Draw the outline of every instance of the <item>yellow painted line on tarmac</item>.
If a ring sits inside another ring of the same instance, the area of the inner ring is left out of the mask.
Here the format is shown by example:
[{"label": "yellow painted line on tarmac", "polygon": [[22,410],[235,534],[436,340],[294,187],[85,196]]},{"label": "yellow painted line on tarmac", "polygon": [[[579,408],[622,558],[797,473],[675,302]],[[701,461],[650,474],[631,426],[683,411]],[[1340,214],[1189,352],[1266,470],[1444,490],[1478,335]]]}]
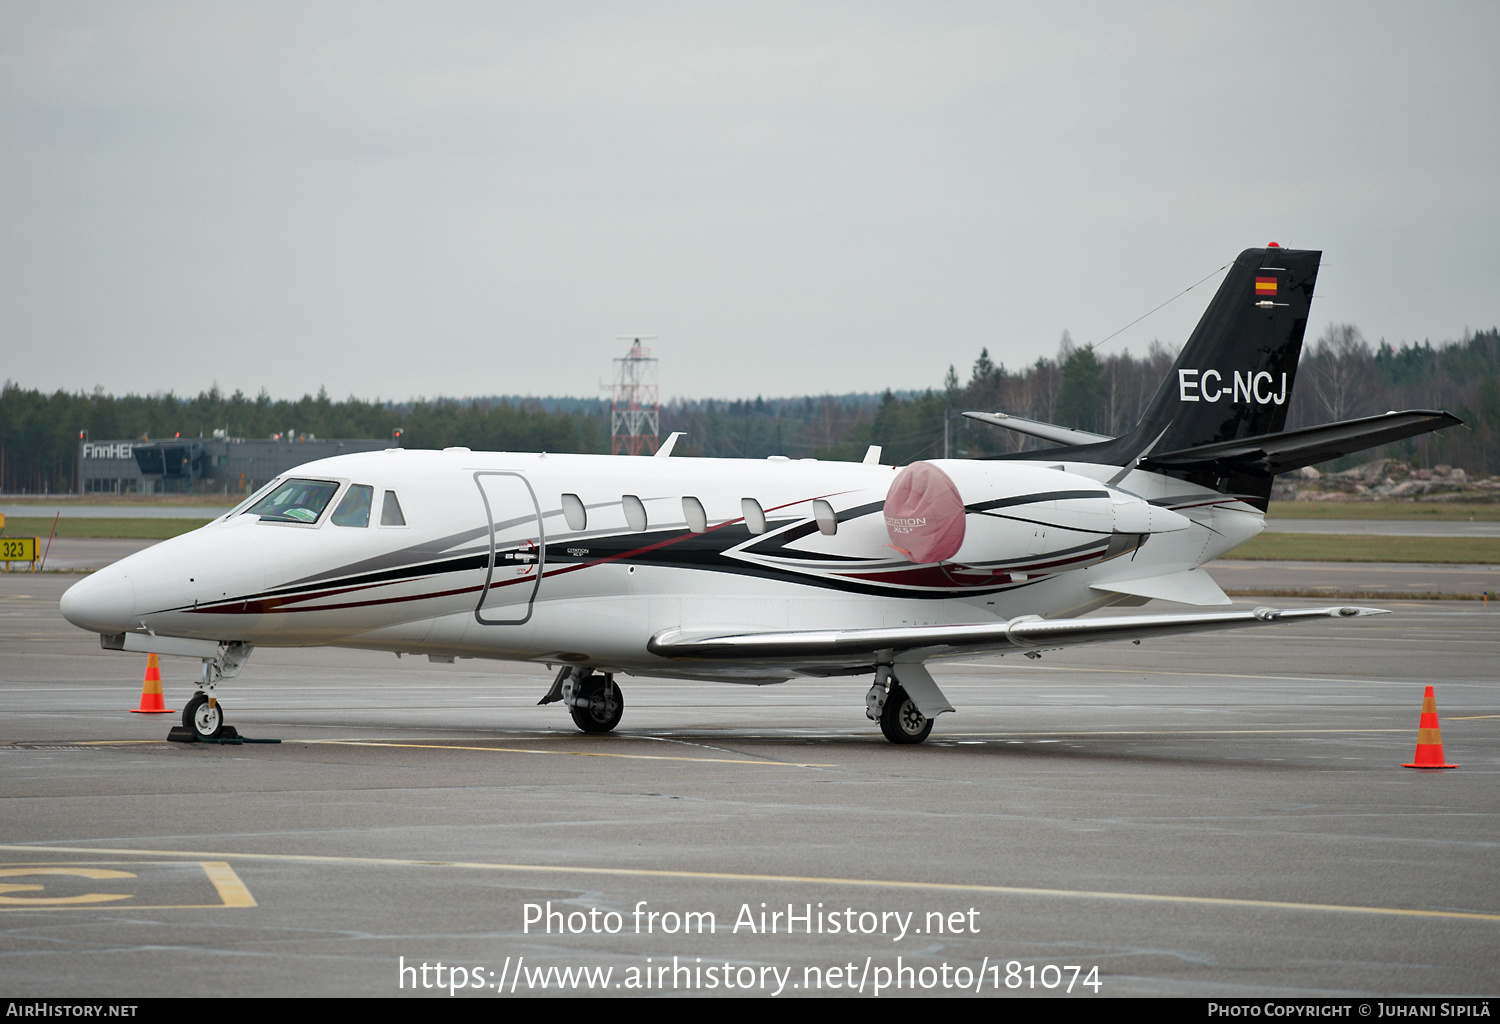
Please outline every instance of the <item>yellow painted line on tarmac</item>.
[{"label": "yellow painted line on tarmac", "polygon": [[832,764],[798,763],[763,760],[695,757],[577,751],[567,751],[500,747],[343,740],[302,740],[293,742],[309,744],[467,751],[494,753],[514,753],[536,755],[614,758],[660,761],[681,761],[701,763],[717,763],[780,767],[817,768],[839,766]]},{"label": "yellow painted line on tarmac", "polygon": [[202,867],[217,890],[225,908],[246,908],[258,906],[243,882],[225,860],[200,862]]},{"label": "yellow painted line on tarmac", "polygon": [[1451,721],[1468,720],[1497,719],[1500,715],[1479,715],[1477,716],[1443,716],[1443,720]]},{"label": "yellow painted line on tarmac", "polygon": [[574,874],[621,877],[832,886],[1130,902],[1175,904],[1179,905],[1468,920],[1500,923],[1500,913],[1455,911],[1160,894],[880,879],[606,867],[312,855],[117,849],[19,845],[0,845],[0,850],[199,858],[380,867],[427,867],[538,874]]},{"label": "yellow painted line on tarmac", "polygon": [[[225,860],[197,861],[222,901],[214,904],[120,904],[113,901],[130,900],[134,894],[86,894],[68,897],[53,897],[26,895],[0,896],[0,912],[30,912],[79,909],[97,910],[116,909],[135,911],[150,910],[240,909],[257,907],[257,903],[231,865]],[[17,863],[0,866],[0,877],[33,878],[37,876],[69,875],[95,879],[113,879],[136,878],[134,873],[101,868],[93,865],[125,863],[137,867],[140,862],[90,861],[84,862],[41,864],[33,863]],[[29,847],[2,847],[6,849],[27,849],[50,852],[138,853],[134,851],[80,850],[63,851],[59,848]],[[0,891],[10,890],[27,893],[44,890],[44,886],[37,884],[0,885]],[[167,852],[168,856],[181,856],[173,852]]]},{"label": "yellow painted line on tarmac", "polygon": [[134,740],[106,740],[84,741],[66,741],[69,745],[88,746],[123,745],[158,744],[163,744],[169,741],[162,739],[136,739]]}]

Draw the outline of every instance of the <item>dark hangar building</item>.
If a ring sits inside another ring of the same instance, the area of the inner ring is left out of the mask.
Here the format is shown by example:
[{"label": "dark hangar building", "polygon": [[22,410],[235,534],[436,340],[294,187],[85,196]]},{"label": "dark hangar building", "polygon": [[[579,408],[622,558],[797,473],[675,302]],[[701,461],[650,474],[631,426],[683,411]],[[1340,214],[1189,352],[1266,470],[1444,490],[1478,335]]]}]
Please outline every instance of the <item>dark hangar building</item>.
[{"label": "dark hangar building", "polygon": [[391,448],[389,440],[292,438],[247,439],[218,436],[210,438],[104,441],[80,441],[78,488],[83,493],[248,493],[297,466],[320,459],[346,454]]}]

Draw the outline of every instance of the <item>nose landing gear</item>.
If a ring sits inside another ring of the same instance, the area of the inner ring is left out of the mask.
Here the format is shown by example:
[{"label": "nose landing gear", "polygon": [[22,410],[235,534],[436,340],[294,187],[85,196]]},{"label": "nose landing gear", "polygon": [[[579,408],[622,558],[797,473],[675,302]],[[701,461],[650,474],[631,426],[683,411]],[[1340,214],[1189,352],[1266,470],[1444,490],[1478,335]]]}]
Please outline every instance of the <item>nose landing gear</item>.
[{"label": "nose landing gear", "polygon": [[184,709],[182,718],[184,727],[192,731],[197,739],[203,740],[219,739],[225,728],[222,705],[202,691],[194,694]]},{"label": "nose landing gear", "polygon": [[[215,657],[203,659],[202,675],[198,689],[184,707],[182,718],[182,731],[174,728],[168,738],[175,742],[246,742],[235,729],[225,723],[223,707],[216,699],[215,688],[220,681],[235,678],[248,659],[252,649],[250,645],[242,642],[228,642],[223,644]],[[247,742],[279,742],[281,741],[251,741]]]}]

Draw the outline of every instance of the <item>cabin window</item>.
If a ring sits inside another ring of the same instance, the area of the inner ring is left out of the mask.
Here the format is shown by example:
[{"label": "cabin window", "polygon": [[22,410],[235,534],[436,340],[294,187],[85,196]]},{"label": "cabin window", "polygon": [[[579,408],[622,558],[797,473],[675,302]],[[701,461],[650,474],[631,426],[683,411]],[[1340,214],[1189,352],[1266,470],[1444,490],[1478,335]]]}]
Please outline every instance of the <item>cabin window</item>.
[{"label": "cabin window", "polygon": [[639,497],[634,495],[623,495],[622,500],[623,511],[628,525],[631,530],[637,532],[646,531],[648,524],[647,514],[643,503]]},{"label": "cabin window", "polygon": [[587,529],[587,514],[585,506],[577,494],[565,493],[561,495],[562,510],[568,526],[571,530],[580,532]]},{"label": "cabin window", "polygon": [[683,496],[682,505],[685,520],[691,532],[699,534],[705,533],[707,529],[707,519],[705,510],[698,498],[691,496]]},{"label": "cabin window", "polygon": [[383,505],[381,514],[380,525],[385,526],[403,526],[407,525],[395,491],[386,490],[384,494]]},{"label": "cabin window", "polygon": [[831,536],[837,533],[837,516],[831,504],[826,499],[814,499],[813,504],[814,517],[821,534]]},{"label": "cabin window", "polygon": [[335,526],[364,528],[369,525],[373,496],[373,489],[371,485],[353,484],[348,490],[331,517],[332,522]]},{"label": "cabin window", "polygon": [[250,508],[247,512],[258,516],[264,521],[311,524],[317,521],[340,486],[335,482],[303,479],[289,479],[278,486],[269,494]]},{"label": "cabin window", "polygon": [[765,514],[759,502],[752,498],[745,497],[741,501],[743,519],[750,533],[758,535],[766,532],[767,524]]}]

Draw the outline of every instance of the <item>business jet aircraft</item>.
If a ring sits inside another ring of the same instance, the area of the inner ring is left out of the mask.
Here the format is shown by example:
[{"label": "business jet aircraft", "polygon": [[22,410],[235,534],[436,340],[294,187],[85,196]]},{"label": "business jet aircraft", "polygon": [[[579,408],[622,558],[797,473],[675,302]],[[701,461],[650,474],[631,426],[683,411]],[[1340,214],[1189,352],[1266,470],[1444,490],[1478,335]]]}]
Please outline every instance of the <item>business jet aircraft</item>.
[{"label": "business jet aircraft", "polygon": [[1270,247],[1240,254],[1136,429],[1116,439],[994,413],[970,415],[1062,446],[981,460],[928,460],[901,467],[880,465],[876,448],[859,464],[773,457],[767,461],[401,450],[347,455],[305,464],[208,525],[117,562],[72,587],[61,600],[63,614],[110,649],[201,657],[203,678],[183,721],[204,739],[225,728],[217,687],[237,675],[255,646],[331,646],[419,654],[444,663],[460,657],[528,661],[559,669],[542,703],[561,700],[584,732],[610,731],[622,718],[621,673],[767,685],[799,676],[872,676],[866,711],[893,744],[920,743],[950,704],[924,665],[929,659],[1052,649],[1089,643],[1377,614],[1377,609],[1350,607],[1082,617],[1106,606],[1161,600],[1204,607],[1231,603],[1201,566],[1261,532],[1273,475],[1459,422],[1444,412],[1404,412],[1283,433],[1321,253]]}]

